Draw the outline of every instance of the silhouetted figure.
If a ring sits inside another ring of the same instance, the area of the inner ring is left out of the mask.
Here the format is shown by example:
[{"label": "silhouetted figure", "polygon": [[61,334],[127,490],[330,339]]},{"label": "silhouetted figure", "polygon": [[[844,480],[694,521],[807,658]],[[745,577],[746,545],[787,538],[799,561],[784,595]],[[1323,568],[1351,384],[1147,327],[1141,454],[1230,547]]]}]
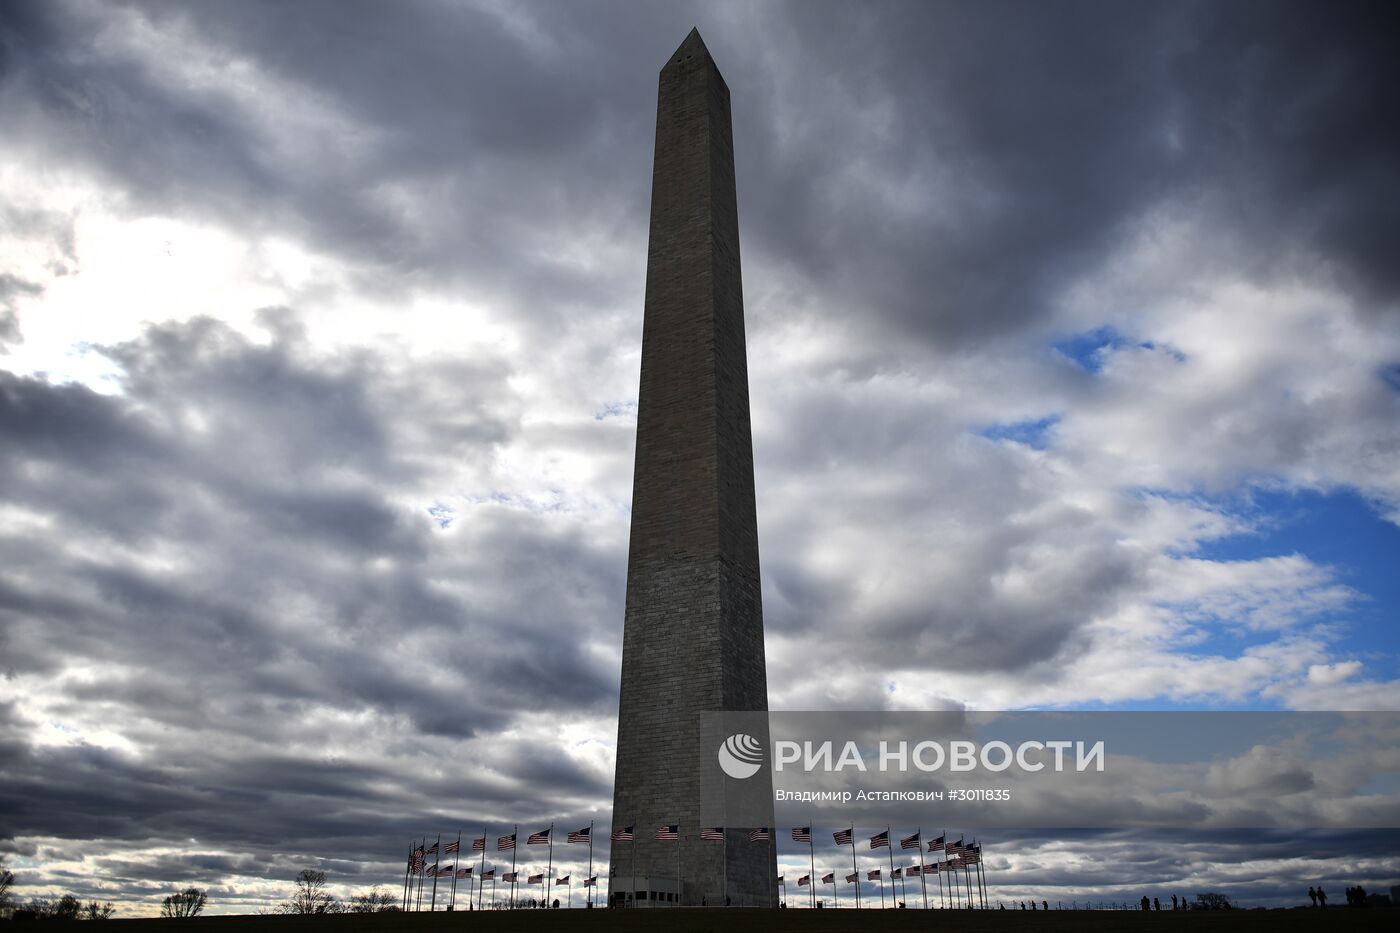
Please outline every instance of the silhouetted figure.
[{"label": "silhouetted figure", "polygon": [[1157,897],[1153,897],[1153,911],[1161,911],[1161,905],[1159,900]]},{"label": "silhouetted figure", "polygon": [[1320,907],[1325,908],[1326,906],[1327,897],[1325,892],[1319,885],[1317,888],[1317,896]]},{"label": "silhouetted figure", "polygon": [[999,902],[999,910],[1004,910],[1006,909],[1004,903]]},{"label": "silhouetted figure", "polygon": [[1171,895],[1172,909],[1174,911],[1178,910],[1178,899],[1176,895]]},{"label": "silhouetted figure", "polygon": [[1150,901],[1148,896],[1144,895],[1141,899],[1141,911],[1150,911]]},{"label": "silhouetted figure", "polygon": [[1315,887],[1310,886],[1307,893],[1311,901],[1311,906],[1316,907],[1317,905],[1317,895]]},{"label": "silhouetted figure", "polygon": [[1043,900],[1042,903],[1042,908],[1047,911],[1048,911],[1048,901]]},{"label": "silhouetted figure", "polygon": [[1020,901],[1020,908],[1023,912],[1027,909],[1026,906],[1026,902],[1022,901],[1021,903]]}]

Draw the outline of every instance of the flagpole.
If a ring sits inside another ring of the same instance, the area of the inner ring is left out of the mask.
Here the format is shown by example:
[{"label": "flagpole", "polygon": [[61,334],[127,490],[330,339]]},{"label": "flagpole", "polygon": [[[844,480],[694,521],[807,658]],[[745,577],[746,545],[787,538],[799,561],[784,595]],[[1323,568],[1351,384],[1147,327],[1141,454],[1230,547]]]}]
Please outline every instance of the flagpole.
[{"label": "flagpole", "polygon": [[857,864],[857,846],[853,822],[850,829],[851,837],[853,866],[853,871],[856,875],[855,883],[856,887],[855,893],[856,909],[860,909],[860,885],[859,872]]},{"label": "flagpole", "polygon": [[512,837],[512,861],[510,905],[510,909],[515,909],[516,903],[517,878],[516,859],[519,844],[518,841],[518,823],[514,825]]},{"label": "flagpole", "polygon": [[[594,821],[590,819],[589,842],[589,869],[587,877],[592,879],[593,875],[593,839]],[[591,890],[587,892],[587,903],[590,909],[592,905],[591,896]],[[571,896],[571,883],[570,885],[570,898]]]},{"label": "flagpole", "polygon": [[[892,883],[894,879],[893,852],[893,843],[892,828],[887,824],[888,857],[889,855],[890,875]],[[883,906],[883,885],[882,887],[882,908]],[[892,898],[893,896],[893,888],[892,890]]]},{"label": "flagpole", "polygon": [[439,832],[436,844],[437,851],[437,857],[434,867],[434,877],[430,901],[430,912],[435,912],[435,900],[437,881],[440,870],[440,862],[442,854],[441,849],[441,837]]},{"label": "flagpole", "polygon": [[[677,838],[676,842],[678,891],[677,894],[676,906],[679,907],[681,903],[681,893],[683,890],[683,882],[681,873],[682,869],[681,860],[681,847],[683,838],[680,831],[680,826],[678,823],[677,828]],[[634,889],[635,887],[635,877],[634,879]]]},{"label": "flagpole", "polygon": [[808,836],[809,846],[809,855],[811,867],[810,883],[809,885],[811,906],[814,910],[816,906],[815,893],[817,878],[815,873],[813,833],[814,827],[810,821],[810,812],[809,814]]},{"label": "flagpole", "polygon": [[415,912],[421,910],[421,898],[423,883],[423,874],[426,868],[426,834],[422,842],[423,856],[418,867],[416,882]]},{"label": "flagpole", "polygon": [[460,843],[461,837],[460,828],[457,839],[457,848],[454,854],[458,857],[454,861],[453,868],[451,902],[449,909],[455,911],[455,891],[457,884],[457,867],[461,860]]},{"label": "flagpole", "polygon": [[553,879],[552,864],[552,853],[553,831],[556,825],[552,821],[549,833],[548,842],[548,861],[547,876],[551,881],[551,888]]},{"label": "flagpole", "polygon": [[[634,821],[633,826],[632,840],[629,843],[629,848],[631,864],[631,879],[629,885],[633,893],[633,906],[635,906],[635,854],[636,834],[635,832],[636,824]],[[624,892],[624,908],[627,901],[626,892]],[[676,898],[679,902],[679,891]]]},{"label": "flagpole", "polygon": [[[487,827],[483,824],[482,851],[480,869],[482,877],[478,878],[478,902],[477,907],[478,911],[483,909],[482,905],[484,896],[484,862],[488,836]],[[493,900],[494,896],[495,879],[493,875]]]},{"label": "flagpole", "polygon": [[411,872],[413,857],[413,844],[411,843],[410,854],[406,865],[406,869],[402,892],[401,903],[401,910],[406,912],[407,906],[408,884]]}]

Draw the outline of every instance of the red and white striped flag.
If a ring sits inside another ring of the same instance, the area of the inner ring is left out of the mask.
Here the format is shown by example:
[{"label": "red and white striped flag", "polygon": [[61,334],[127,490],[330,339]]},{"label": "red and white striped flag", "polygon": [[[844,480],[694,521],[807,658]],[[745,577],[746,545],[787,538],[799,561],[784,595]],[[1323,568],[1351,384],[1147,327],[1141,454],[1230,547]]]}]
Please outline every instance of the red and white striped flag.
[{"label": "red and white striped flag", "polygon": [[590,841],[591,835],[591,827],[586,827],[576,831],[568,833],[567,840],[568,843],[586,843]]},{"label": "red and white striped flag", "polygon": [[436,841],[432,846],[425,849],[424,852],[425,855],[430,855],[437,854],[438,850],[438,844]]},{"label": "red and white striped flag", "polygon": [[630,825],[619,829],[613,830],[611,834],[611,841],[617,842],[620,841],[634,842],[634,826]]},{"label": "red and white striped flag", "polygon": [[891,877],[895,879],[901,878],[903,874],[903,867],[898,867],[893,869]]},{"label": "red and white striped flag", "polygon": [[880,868],[867,872],[867,880],[879,880],[882,876]]},{"label": "red and white striped flag", "polygon": [[901,839],[901,849],[921,849],[920,833],[916,832],[915,834]]},{"label": "red and white striped flag", "polygon": [[799,878],[798,883],[799,886],[809,886],[811,882],[810,875],[804,875]]},{"label": "red and white striped flag", "polygon": [[882,847],[889,847],[889,830],[881,832],[870,838],[869,843],[871,850]]},{"label": "red and white striped flag", "polygon": [[811,826],[805,827],[797,827],[792,829],[791,833],[793,841],[802,842],[812,842],[812,837]]},{"label": "red and white striped flag", "polygon": [[839,831],[833,833],[835,844],[840,845],[853,844],[853,828]]},{"label": "red and white striped flag", "polygon": [[518,872],[507,872],[502,875],[502,881],[508,883],[513,883],[517,882],[518,876]]},{"label": "red and white striped flag", "polygon": [[569,884],[570,880],[570,876],[567,875],[560,878],[557,878],[554,883],[556,885]]},{"label": "red and white striped flag", "polygon": [[494,868],[487,870],[480,876],[482,880],[494,880],[496,869]]},{"label": "red and white striped flag", "polygon": [[724,827],[706,827],[701,829],[699,836],[700,839],[710,841],[725,841]]},{"label": "red and white striped flag", "polygon": [[472,851],[484,851],[486,846],[486,836],[474,838],[471,845]]},{"label": "red and white striped flag", "polygon": [[498,838],[498,851],[505,850],[512,850],[516,848],[516,835],[515,833]]},{"label": "red and white striped flag", "polygon": [[597,876],[593,876],[584,880],[583,885],[586,887],[593,887],[597,885]]},{"label": "red and white striped flag", "polygon": [[930,852],[945,850],[945,842],[946,834],[943,834],[930,841],[928,847]]},{"label": "red and white striped flag", "polygon": [[540,844],[548,844],[552,828],[551,827],[529,835],[527,839],[527,844],[531,845]]},{"label": "red and white striped flag", "polygon": [[454,841],[446,844],[443,850],[443,854],[449,854],[458,853],[460,849],[460,841]]},{"label": "red and white striped flag", "polygon": [[470,877],[473,870],[471,866],[457,869],[456,876],[459,879]]},{"label": "red and white striped flag", "polygon": [[822,877],[822,884],[834,884],[834,873],[828,873]]},{"label": "red and white striped flag", "polygon": [[907,877],[916,877],[921,875],[921,867],[918,865],[908,866],[905,873]]},{"label": "red and white striped flag", "polygon": [[750,842],[766,841],[770,841],[771,835],[768,827],[761,827],[752,831],[749,835]]},{"label": "red and white striped flag", "polygon": [[846,875],[846,883],[858,883],[859,874],[858,872],[854,872]]},{"label": "red and white striped flag", "polygon": [[530,875],[527,880],[527,884],[540,884],[544,881],[544,876],[541,872],[541,874]]},{"label": "red and white striped flag", "polygon": [[661,841],[679,841],[679,828],[678,824],[669,824],[661,827],[657,830],[654,839]]}]

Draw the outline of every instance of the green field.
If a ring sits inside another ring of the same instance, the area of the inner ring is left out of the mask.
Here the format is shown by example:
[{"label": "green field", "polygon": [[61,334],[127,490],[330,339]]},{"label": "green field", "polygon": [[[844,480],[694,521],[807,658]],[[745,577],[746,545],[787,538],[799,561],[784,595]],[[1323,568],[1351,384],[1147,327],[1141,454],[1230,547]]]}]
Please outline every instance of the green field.
[{"label": "green field", "polygon": [[547,931],[597,933],[608,931],[659,931],[663,933],[772,931],[798,933],[846,933],[850,931],[924,931],[949,929],[954,921],[961,930],[1013,931],[1138,930],[1272,931],[1277,930],[1341,931],[1395,929],[1400,912],[1387,909],[1345,909],[1241,910],[1217,912],[1053,911],[1045,912],[999,911],[791,910],[665,908],[654,910],[560,910],[361,914],[322,916],[220,916],[189,919],[110,920],[111,933],[128,933],[148,929],[169,933],[391,933],[402,930],[418,933],[451,933],[455,931]]}]

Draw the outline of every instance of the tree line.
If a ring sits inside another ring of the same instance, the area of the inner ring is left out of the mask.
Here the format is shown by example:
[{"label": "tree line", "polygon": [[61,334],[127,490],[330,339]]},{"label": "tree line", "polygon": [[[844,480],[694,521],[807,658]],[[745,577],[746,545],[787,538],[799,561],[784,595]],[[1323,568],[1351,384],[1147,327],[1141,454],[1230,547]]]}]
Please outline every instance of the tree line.
[{"label": "tree line", "polygon": [[[307,869],[296,877],[289,897],[267,912],[279,914],[321,914],[390,912],[400,910],[398,898],[388,890],[378,886],[343,901],[328,891],[325,872]],[[116,909],[112,902],[84,901],[71,893],[59,897],[36,897],[21,905],[13,897],[15,875],[0,864],[0,909],[19,919],[100,920],[112,917]],[[209,900],[207,891],[196,887],[189,887],[163,898],[160,917],[195,917],[203,912]]]}]

